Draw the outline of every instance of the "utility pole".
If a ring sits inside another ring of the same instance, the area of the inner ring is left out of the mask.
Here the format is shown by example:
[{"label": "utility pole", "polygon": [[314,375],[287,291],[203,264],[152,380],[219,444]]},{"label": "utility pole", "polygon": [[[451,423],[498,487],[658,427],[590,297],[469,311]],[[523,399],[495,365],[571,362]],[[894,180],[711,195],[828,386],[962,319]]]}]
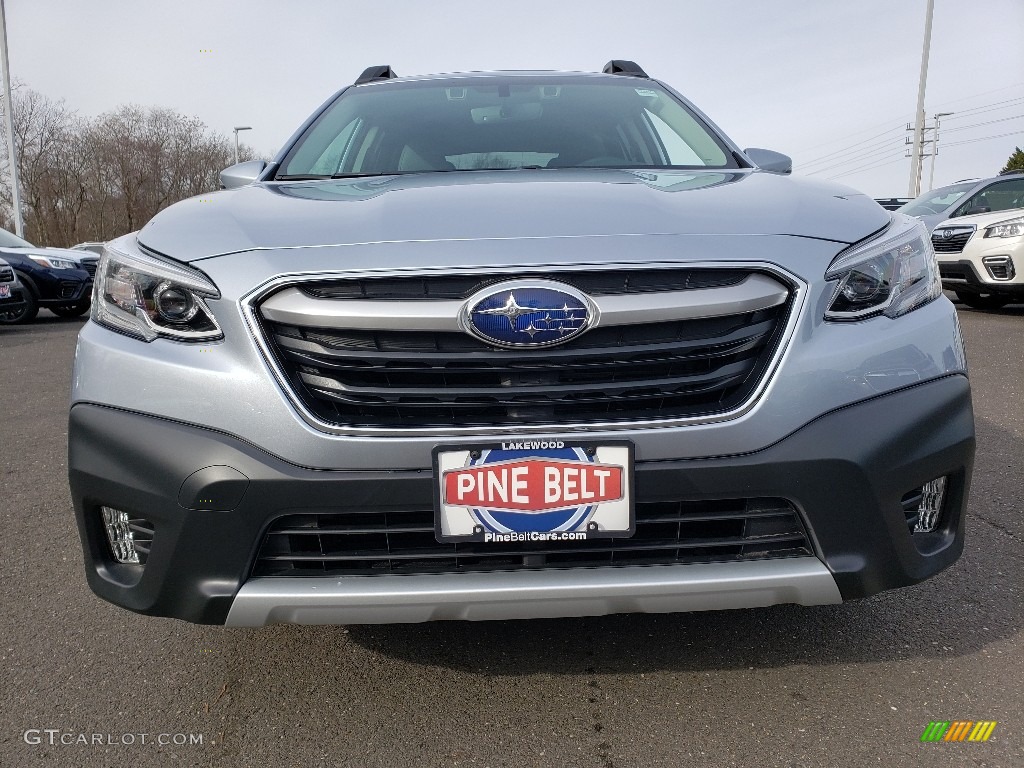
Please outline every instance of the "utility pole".
[{"label": "utility pole", "polygon": [[23,237],[24,233],[21,205],[19,179],[14,136],[13,115],[13,105],[11,88],[5,12],[3,0],[0,0],[0,59],[2,59],[4,96],[4,106],[9,162],[15,232],[17,236]]},{"label": "utility pole", "polygon": [[938,153],[939,127],[941,117],[948,116],[954,114],[953,112],[946,112],[933,114],[933,125],[932,127],[933,133],[931,141],[932,143],[932,148],[930,166],[929,191],[934,188],[934,181],[935,159]]},{"label": "utility pole", "polygon": [[253,129],[249,126],[237,126],[233,128],[234,134],[234,164],[238,165],[239,159],[239,132]]},{"label": "utility pole", "polygon": [[924,105],[929,57],[934,0],[927,0],[924,40],[923,46],[915,123],[909,191],[909,196],[915,199],[920,193],[922,166],[922,151],[925,116]]}]

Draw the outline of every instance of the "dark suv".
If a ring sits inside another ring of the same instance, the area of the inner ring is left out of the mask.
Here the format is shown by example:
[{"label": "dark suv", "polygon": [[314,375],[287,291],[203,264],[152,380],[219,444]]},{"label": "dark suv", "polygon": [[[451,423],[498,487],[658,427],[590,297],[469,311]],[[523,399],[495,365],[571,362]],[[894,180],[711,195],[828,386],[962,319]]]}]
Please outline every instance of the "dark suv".
[{"label": "dark suv", "polygon": [[0,257],[12,267],[24,288],[23,293],[24,303],[17,307],[0,311],[0,323],[22,323],[32,321],[42,306],[62,317],[76,317],[86,313],[90,307],[93,279],[98,258],[90,254],[86,256],[66,249],[40,248],[9,232],[0,229]]}]

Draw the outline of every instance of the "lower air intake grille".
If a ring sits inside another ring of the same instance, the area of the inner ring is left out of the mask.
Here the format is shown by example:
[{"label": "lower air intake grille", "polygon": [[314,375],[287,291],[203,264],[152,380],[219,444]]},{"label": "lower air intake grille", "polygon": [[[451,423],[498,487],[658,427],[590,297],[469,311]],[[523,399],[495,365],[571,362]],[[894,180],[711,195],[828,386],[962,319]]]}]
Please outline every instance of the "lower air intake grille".
[{"label": "lower air intake grille", "polygon": [[631,565],[734,561],[809,555],[812,550],[799,516],[789,502],[775,497],[731,500],[638,502],[636,534],[630,538],[558,543],[483,544],[479,543],[440,544],[435,539],[433,510],[291,514],[275,519],[265,536],[252,571],[253,577],[441,573],[579,567],[609,567]]}]

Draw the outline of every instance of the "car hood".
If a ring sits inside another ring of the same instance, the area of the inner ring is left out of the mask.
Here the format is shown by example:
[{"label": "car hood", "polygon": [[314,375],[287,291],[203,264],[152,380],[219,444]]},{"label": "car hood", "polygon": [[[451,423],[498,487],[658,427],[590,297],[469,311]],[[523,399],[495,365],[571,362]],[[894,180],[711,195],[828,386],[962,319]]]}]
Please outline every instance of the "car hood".
[{"label": "car hood", "polygon": [[758,172],[643,172],[595,169],[561,169],[432,173],[306,182],[265,182],[184,200],[160,213],[138,233],[141,245],[184,262],[251,250],[388,242],[569,237],[651,234],[750,235],[790,235],[847,243],[859,241],[888,224],[890,215],[868,197],[842,186]]}]

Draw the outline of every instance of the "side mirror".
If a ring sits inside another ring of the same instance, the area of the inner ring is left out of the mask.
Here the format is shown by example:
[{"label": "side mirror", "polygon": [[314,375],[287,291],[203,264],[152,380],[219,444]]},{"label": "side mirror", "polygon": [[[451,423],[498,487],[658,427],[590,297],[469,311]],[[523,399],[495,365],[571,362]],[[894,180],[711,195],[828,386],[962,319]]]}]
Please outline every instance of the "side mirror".
[{"label": "side mirror", "polygon": [[759,168],[764,171],[783,175],[787,175],[792,172],[793,162],[789,156],[770,150],[758,148],[748,148],[743,151],[752,162]]},{"label": "side mirror", "polygon": [[232,189],[252,183],[259,177],[268,164],[263,160],[252,160],[233,165],[220,172],[220,180],[224,189]]},{"label": "side mirror", "polygon": [[987,206],[983,205],[979,205],[971,208],[966,211],[964,215],[971,215],[987,213],[991,213],[991,208]]}]

